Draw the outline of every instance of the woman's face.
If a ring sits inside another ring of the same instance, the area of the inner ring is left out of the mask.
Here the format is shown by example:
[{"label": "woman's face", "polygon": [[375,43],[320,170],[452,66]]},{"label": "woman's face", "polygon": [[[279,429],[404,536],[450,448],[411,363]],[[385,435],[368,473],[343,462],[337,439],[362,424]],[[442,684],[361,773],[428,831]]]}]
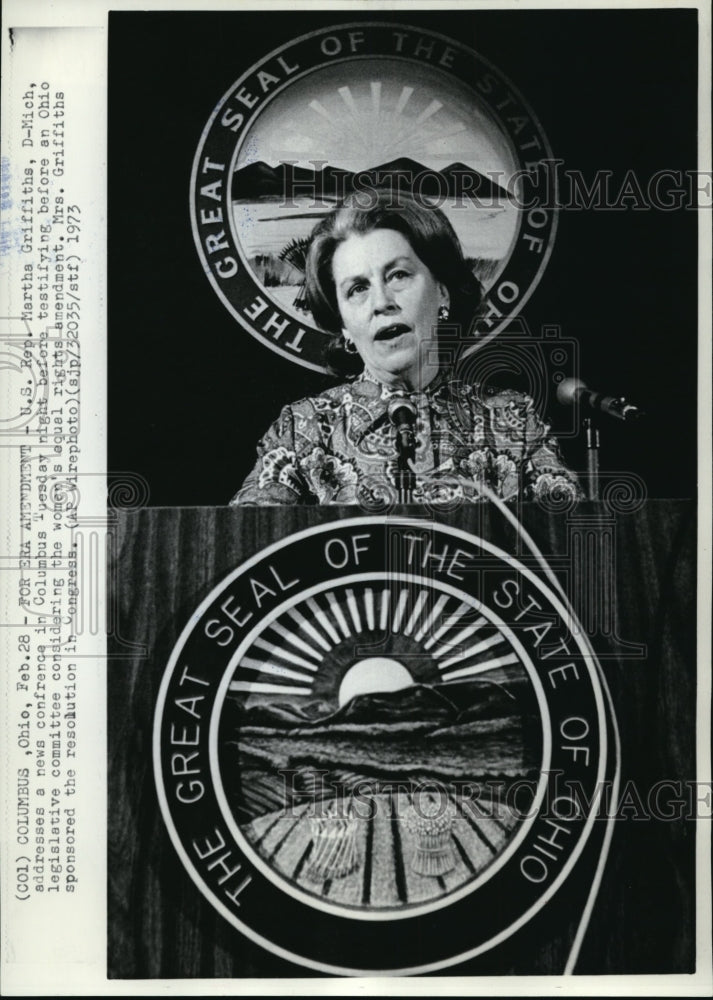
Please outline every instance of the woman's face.
[{"label": "woman's face", "polygon": [[437,371],[435,340],[439,306],[449,306],[448,290],[437,281],[403,235],[395,230],[379,229],[366,234],[352,234],[336,248],[332,262],[332,270],[345,338],[353,342],[366,366],[372,374],[387,384],[404,382],[410,387],[424,387]]}]

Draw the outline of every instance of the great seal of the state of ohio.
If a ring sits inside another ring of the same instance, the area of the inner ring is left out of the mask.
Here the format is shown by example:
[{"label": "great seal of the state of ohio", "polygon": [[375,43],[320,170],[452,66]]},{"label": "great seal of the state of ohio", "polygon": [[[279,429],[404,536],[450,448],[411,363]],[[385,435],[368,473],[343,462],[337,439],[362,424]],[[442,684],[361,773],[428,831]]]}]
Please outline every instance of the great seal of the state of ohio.
[{"label": "great seal of the state of ohio", "polygon": [[261,946],[309,968],[341,974],[403,974],[441,969],[495,949],[547,908],[584,856],[597,857],[608,825],[598,820],[598,794],[610,776],[616,755],[606,692],[587,636],[545,578],[487,541],[450,526],[364,515],[305,529],[271,545],[240,565],[208,594],[187,623],[164,671],[154,720],[154,766],[161,811],[174,846],[194,884],[226,920]]},{"label": "great seal of the state of ohio", "polygon": [[218,296],[238,324],[272,350],[312,370],[326,371],[323,356],[328,335],[315,324],[304,298],[304,262],[313,228],[348,194],[366,206],[377,188],[410,195],[444,211],[485,291],[485,302],[470,328],[461,332],[468,348],[492,338],[524,306],[543,272],[551,251],[557,223],[556,173],[547,137],[525,99],[501,72],[469,47],[439,34],[396,23],[341,23],[301,36],[269,53],[242,74],[219,101],[198,143],[191,178],[191,213],[194,238],[204,270]]}]

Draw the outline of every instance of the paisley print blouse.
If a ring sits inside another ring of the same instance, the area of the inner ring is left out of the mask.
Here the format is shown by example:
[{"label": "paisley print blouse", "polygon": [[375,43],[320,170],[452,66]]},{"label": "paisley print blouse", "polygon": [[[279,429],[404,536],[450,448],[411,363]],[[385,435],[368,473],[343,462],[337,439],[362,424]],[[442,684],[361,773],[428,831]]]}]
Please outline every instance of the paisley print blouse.
[{"label": "paisley print blouse", "polygon": [[413,502],[439,505],[482,500],[478,486],[483,483],[502,500],[539,499],[549,494],[572,498],[581,496],[576,477],[564,466],[556,440],[535,410],[532,398],[513,390],[485,392],[459,379],[446,368],[422,391],[407,393],[384,386],[366,374],[314,396],[286,406],[258,444],[258,461],[231,503],[261,505],[294,504],[358,504],[368,510],[397,500],[395,431],[388,417],[388,404],[394,396],[407,396],[417,409]]}]

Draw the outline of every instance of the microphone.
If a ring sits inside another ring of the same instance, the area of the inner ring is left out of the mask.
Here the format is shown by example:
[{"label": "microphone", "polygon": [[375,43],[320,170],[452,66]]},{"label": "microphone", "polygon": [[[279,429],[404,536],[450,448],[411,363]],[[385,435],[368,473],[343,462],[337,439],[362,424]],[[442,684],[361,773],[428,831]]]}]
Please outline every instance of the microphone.
[{"label": "microphone", "polygon": [[626,402],[624,397],[617,398],[590,390],[583,381],[573,378],[567,378],[560,383],[557,389],[557,398],[560,403],[566,405],[584,404],[595,411],[600,411],[610,416],[623,421],[636,419],[644,415],[640,409],[632,404]]},{"label": "microphone", "polygon": [[409,451],[415,449],[415,442],[414,433],[417,416],[417,408],[410,400],[400,397],[395,397],[390,401],[387,411],[390,422],[396,428],[397,444],[400,452]]}]

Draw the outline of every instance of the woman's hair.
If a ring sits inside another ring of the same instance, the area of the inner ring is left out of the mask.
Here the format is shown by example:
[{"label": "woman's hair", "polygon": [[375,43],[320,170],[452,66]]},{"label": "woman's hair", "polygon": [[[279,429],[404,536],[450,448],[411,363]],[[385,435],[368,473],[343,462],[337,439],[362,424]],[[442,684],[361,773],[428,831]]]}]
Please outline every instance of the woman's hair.
[{"label": "woman's hair", "polygon": [[[332,270],[332,260],[338,245],[353,234],[364,235],[378,229],[388,229],[401,233],[436,280],[448,289],[450,297],[449,324],[460,324],[464,330],[471,324],[482,301],[482,286],[464,258],[459,240],[451,224],[440,209],[420,203],[412,197],[390,189],[369,191],[367,206],[361,205],[356,195],[351,195],[314,228],[306,261],[305,299],[318,325],[334,335],[340,334],[343,325],[339,311]],[[335,336],[327,347],[326,360],[331,369],[341,375],[358,373],[362,367],[360,356],[345,352],[342,337]]]}]

